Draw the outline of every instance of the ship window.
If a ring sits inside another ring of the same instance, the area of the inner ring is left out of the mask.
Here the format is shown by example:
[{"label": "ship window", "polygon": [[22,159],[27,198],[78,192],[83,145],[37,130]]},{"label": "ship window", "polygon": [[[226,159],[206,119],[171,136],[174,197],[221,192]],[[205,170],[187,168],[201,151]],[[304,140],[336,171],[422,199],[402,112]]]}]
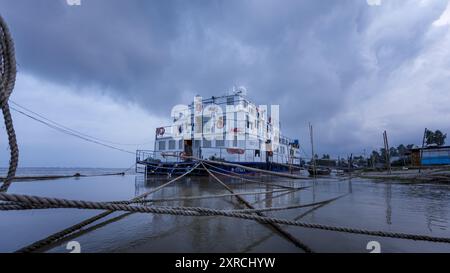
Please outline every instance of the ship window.
[{"label": "ship window", "polygon": [[238,147],[243,148],[247,147],[246,146],[246,141],[244,140],[239,140],[238,143],[239,144]]},{"label": "ship window", "polygon": [[211,148],[211,140],[208,140],[204,139],[203,142],[203,147],[206,148]]},{"label": "ship window", "polygon": [[210,125],[214,125],[212,124],[211,124],[207,126],[207,123],[210,122],[211,118],[212,117],[209,117],[203,116],[203,128],[202,126],[203,133],[209,134],[207,133],[213,133],[213,131],[214,127]]},{"label": "ship window", "polygon": [[183,150],[183,140],[179,140],[178,148],[179,150]]},{"label": "ship window", "polygon": [[175,150],[175,146],[176,144],[175,140],[169,140],[169,150]]},{"label": "ship window", "polygon": [[164,151],[166,148],[166,144],[165,146],[166,142],[164,141],[159,141],[158,146],[159,144],[159,149],[160,151]]},{"label": "ship window", "polygon": [[228,97],[227,100],[227,104],[230,105],[234,105],[234,97]]},{"label": "ship window", "polygon": [[225,145],[225,141],[223,140],[216,140],[216,147],[224,147]]},{"label": "ship window", "polygon": [[194,142],[194,146],[195,148],[199,148],[201,145],[201,141],[199,140],[195,140]]},{"label": "ship window", "polygon": [[255,150],[255,157],[260,157],[260,150]]}]

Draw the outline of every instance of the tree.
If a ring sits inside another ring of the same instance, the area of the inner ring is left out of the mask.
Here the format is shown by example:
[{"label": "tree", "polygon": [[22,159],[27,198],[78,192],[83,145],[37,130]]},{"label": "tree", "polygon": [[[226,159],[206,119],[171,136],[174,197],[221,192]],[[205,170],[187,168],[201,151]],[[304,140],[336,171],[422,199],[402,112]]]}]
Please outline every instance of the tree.
[{"label": "tree", "polygon": [[387,153],[385,148],[381,148],[380,151],[381,158],[380,162],[386,163],[386,155]]},{"label": "tree", "polygon": [[400,156],[404,156],[408,150],[409,149],[402,144],[401,144],[397,147],[398,155]]},{"label": "tree", "polygon": [[434,138],[435,144],[437,144],[439,146],[443,146],[445,144],[445,140],[447,136],[447,134],[443,134],[440,130],[436,130],[434,134]]},{"label": "tree", "polygon": [[371,154],[372,160],[376,163],[377,163],[381,161],[381,156],[379,152],[374,150],[373,152],[372,150],[372,156]]},{"label": "tree", "polygon": [[390,157],[394,157],[399,155],[398,150],[394,147],[390,147],[389,152]]},{"label": "tree", "polygon": [[445,144],[445,140],[447,136],[447,134],[443,134],[440,130],[436,130],[435,132],[432,131],[427,129],[425,133],[426,144],[429,145],[435,144],[439,146],[441,146]]}]

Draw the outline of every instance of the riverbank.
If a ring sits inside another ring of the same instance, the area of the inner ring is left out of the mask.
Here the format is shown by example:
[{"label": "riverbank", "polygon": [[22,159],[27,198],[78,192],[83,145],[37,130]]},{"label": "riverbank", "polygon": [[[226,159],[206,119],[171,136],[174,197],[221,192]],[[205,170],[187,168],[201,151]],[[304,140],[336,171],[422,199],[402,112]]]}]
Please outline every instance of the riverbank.
[{"label": "riverbank", "polygon": [[363,178],[370,179],[393,180],[403,181],[413,183],[433,182],[434,183],[450,183],[450,167],[441,167],[439,168],[413,169],[402,169],[392,170],[391,172],[385,171],[373,171],[367,172],[365,171],[358,173],[358,177]]}]

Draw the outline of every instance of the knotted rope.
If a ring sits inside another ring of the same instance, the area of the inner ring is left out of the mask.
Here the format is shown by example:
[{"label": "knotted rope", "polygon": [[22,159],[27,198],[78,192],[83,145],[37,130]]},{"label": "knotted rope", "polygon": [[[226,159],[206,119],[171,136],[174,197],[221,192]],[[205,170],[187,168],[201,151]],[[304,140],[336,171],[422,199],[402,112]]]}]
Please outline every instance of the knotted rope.
[{"label": "knotted rope", "polygon": [[227,211],[205,208],[187,208],[165,207],[157,207],[135,206],[115,204],[100,202],[83,201],[33,196],[0,193],[0,200],[9,202],[13,202],[39,206],[46,206],[49,208],[72,208],[94,210],[124,211],[131,212],[161,214],[188,216],[220,216],[244,219],[249,220],[254,220],[263,223],[274,223],[284,225],[301,227],[311,229],[315,229],[347,233],[402,239],[406,239],[418,241],[426,241],[440,243],[450,243],[450,238],[392,232],[376,231],[352,228],[309,223],[270,217],[266,217],[252,214],[231,212]]},{"label": "knotted rope", "polygon": [[10,159],[8,173],[6,178],[0,188],[0,192],[6,192],[8,189],[15,175],[18,163],[19,154],[14,127],[9,107],[8,101],[15,85],[16,75],[16,64],[14,46],[9,30],[3,18],[0,15],[0,71],[1,75],[0,90],[0,106],[2,110],[9,143],[10,153]]}]

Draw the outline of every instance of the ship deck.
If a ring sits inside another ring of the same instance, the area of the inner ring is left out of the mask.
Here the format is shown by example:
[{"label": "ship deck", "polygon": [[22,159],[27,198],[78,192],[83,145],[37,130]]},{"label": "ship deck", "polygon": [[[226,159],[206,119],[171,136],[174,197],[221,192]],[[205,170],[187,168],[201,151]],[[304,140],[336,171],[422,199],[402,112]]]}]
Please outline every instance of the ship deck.
[{"label": "ship deck", "polygon": [[[145,167],[136,172],[144,173],[147,175],[180,175],[185,173],[194,167],[198,162],[196,161],[172,162],[158,162],[138,161],[137,164]],[[241,165],[245,167],[249,167],[263,170],[267,170],[277,172],[289,172],[291,168],[287,164],[259,162],[229,162],[223,161],[227,163],[232,163]],[[208,163],[209,167],[212,167],[216,172],[221,173],[255,174],[255,172],[250,170],[250,171],[242,168],[229,166],[225,166],[217,164],[212,163]],[[189,175],[194,176],[198,176],[209,175],[206,171],[200,168],[191,172]]]}]

